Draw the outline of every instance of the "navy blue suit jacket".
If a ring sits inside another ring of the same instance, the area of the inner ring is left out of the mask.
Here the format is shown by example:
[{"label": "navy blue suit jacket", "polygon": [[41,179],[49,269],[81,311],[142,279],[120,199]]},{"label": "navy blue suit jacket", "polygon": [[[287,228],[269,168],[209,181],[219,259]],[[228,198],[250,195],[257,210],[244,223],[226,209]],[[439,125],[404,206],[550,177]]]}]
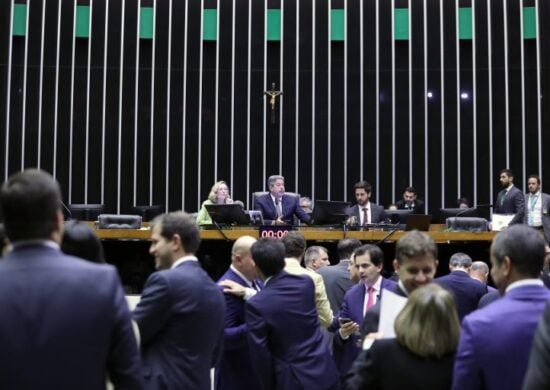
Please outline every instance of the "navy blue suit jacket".
[{"label": "navy blue suit jacket", "polygon": [[[386,222],[386,214],[383,206],[378,205],[371,202],[370,205],[371,219],[370,223],[379,223]],[[360,206],[354,204],[349,210],[350,216],[355,216],[359,224],[360,218]]]},{"label": "navy blue suit jacket", "polygon": [[[252,365],[247,340],[247,327],[245,321],[245,312],[244,308],[245,302],[242,298],[231,294],[224,294],[226,305],[225,324],[223,350],[220,361],[216,367],[215,374],[215,389],[220,390],[256,390],[261,386],[254,371],[250,369]],[[246,282],[230,268],[218,281],[231,280],[243,286],[248,287]]]},{"label": "navy blue suit jacket", "polygon": [[[293,224],[293,217],[295,216],[302,221],[306,223],[310,221],[311,216],[301,208],[299,204],[299,200],[297,197],[284,194],[281,201],[282,211],[282,220],[289,224]],[[258,197],[255,201],[254,209],[262,211],[265,224],[270,224],[277,219],[277,212],[270,193]]]},{"label": "navy blue suit jacket", "polygon": [[466,272],[460,271],[453,271],[446,275],[436,279],[433,281],[452,293],[454,297],[458,316],[460,322],[469,313],[477,309],[480,298],[487,292],[487,286],[477,280],[471,278]]},{"label": "navy blue suit jacket", "polygon": [[525,375],[534,334],[547,302],[550,298],[550,291],[543,286],[525,285],[509,290],[502,298],[483,308],[472,313],[464,318],[455,363],[453,379],[453,390],[469,389],[473,390],[478,389],[496,390],[507,389],[520,389]]},{"label": "navy blue suit jacket", "polygon": [[314,283],[309,276],[291,275],[283,271],[269,279],[259,293],[247,301],[245,305],[248,334],[252,364],[257,373],[262,385],[261,389],[278,389],[283,390],[306,389],[339,389],[339,380],[337,371],[321,332],[315,302]]},{"label": "navy blue suit jacket", "polygon": [[[524,218],[525,214],[525,195],[517,187],[513,186],[505,195],[506,190],[505,189],[499,192],[497,196],[496,204],[494,212],[500,214],[516,214],[510,223],[511,224],[523,223]],[[504,196],[503,201],[501,206],[501,197]]]},{"label": "navy blue suit jacket", "polygon": [[109,265],[100,265],[62,254],[58,249],[41,244],[34,244],[16,248],[0,261],[0,336],[0,389],[104,389],[108,371],[115,388],[141,389],[139,352],[131,323],[131,315],[115,268]]},{"label": "navy blue suit jacket", "polygon": [[[338,318],[348,318],[360,325],[364,322],[363,309],[365,305],[365,301],[366,287],[364,283],[359,283],[352,287],[346,294],[339,312],[334,321],[333,328],[338,329],[339,327]],[[360,350],[360,346],[357,345],[358,339],[358,335],[351,335],[348,339],[343,340],[337,331],[333,340],[333,356],[337,367],[342,377],[349,371]],[[382,277],[380,294],[382,295],[385,289],[393,290],[397,283]],[[381,297],[377,298],[379,302]]]},{"label": "navy blue suit jacket", "polygon": [[202,268],[197,261],[186,261],[175,268],[154,273],[148,278],[139,303],[134,312],[134,317],[139,327],[141,338],[145,383],[147,389],[186,389],[211,390],[210,370],[217,362],[223,340],[225,305],[223,294]]}]

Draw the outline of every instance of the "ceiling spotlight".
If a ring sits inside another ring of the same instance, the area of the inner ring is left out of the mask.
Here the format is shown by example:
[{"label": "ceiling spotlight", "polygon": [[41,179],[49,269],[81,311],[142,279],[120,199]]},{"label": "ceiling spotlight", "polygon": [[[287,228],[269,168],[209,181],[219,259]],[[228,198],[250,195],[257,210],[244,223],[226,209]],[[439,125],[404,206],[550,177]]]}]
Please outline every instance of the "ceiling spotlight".
[{"label": "ceiling spotlight", "polygon": [[460,96],[461,96],[462,99],[467,99],[469,98],[469,94],[465,92],[462,92]]},{"label": "ceiling spotlight", "polygon": [[428,98],[432,98],[433,96],[433,94],[430,90],[428,93],[427,91],[427,96]]}]

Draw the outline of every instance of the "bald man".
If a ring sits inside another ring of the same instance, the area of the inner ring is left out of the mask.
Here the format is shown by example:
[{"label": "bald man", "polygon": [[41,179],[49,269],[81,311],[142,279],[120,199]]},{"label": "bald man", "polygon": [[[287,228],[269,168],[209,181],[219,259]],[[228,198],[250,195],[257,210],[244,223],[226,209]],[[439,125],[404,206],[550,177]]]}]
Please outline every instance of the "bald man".
[{"label": "bald man", "polygon": [[[244,301],[242,297],[231,294],[224,294],[226,302],[226,309],[223,352],[215,371],[215,389],[234,390],[251,390],[260,388],[260,384],[252,368],[247,340],[247,332],[244,308],[245,302],[250,296],[246,296]],[[220,279],[219,284],[225,289],[232,282],[255,294],[257,287],[255,280],[257,276],[255,265],[250,252],[250,248],[257,241],[251,236],[242,236],[233,244],[231,264],[228,270]]]},{"label": "bald man", "polygon": [[474,261],[471,266],[469,270],[469,276],[474,279],[478,280],[487,286],[487,292],[497,291],[495,288],[488,285],[488,281],[489,269],[488,265],[482,261]]}]

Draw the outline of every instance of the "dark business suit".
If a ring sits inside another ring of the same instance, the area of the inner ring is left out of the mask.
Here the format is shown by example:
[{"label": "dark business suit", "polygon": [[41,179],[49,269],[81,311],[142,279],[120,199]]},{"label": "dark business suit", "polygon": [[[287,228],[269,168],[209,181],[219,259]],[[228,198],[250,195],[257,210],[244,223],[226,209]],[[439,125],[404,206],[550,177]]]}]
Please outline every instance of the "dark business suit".
[{"label": "dark business suit", "polygon": [[[301,208],[299,204],[299,198],[297,197],[284,194],[281,199],[282,213],[282,220],[288,224],[293,224],[293,217],[295,216],[302,221],[306,223],[310,221],[311,216]],[[255,201],[254,208],[261,211],[266,224],[270,224],[277,219],[277,211],[273,200],[270,193],[258,197]]]},{"label": "dark business suit", "polygon": [[550,291],[542,286],[526,285],[511,289],[500,299],[482,309],[476,311],[465,317],[462,323],[462,329],[454,367],[453,384],[453,389],[458,390],[467,389],[472,390],[479,389],[496,390],[521,388],[526,370],[534,334],[547,302],[550,298]]},{"label": "dark business suit", "polygon": [[417,199],[413,202],[412,207],[407,204],[403,199],[401,199],[395,203],[398,209],[407,210],[408,210],[412,208],[414,214],[424,214],[425,212],[425,208],[424,201]]},{"label": "dark business suit", "polygon": [[16,248],[0,261],[0,311],[2,318],[0,322],[0,389],[104,389],[108,372],[112,382],[118,388],[141,389],[139,352],[131,323],[131,317],[116,269],[109,265],[100,265],[62,254],[58,249],[42,244],[33,244]]},{"label": "dark business suit", "polygon": [[264,289],[246,302],[245,306],[248,335],[252,364],[262,385],[260,389],[297,390],[302,389],[339,389],[338,374],[322,335],[315,305],[314,283],[310,277],[293,275],[282,271],[266,282]]},{"label": "dark business suit", "polygon": [[197,261],[187,261],[179,264],[176,268],[153,273],[148,279],[144,288],[141,299],[134,312],[134,318],[138,324],[140,330],[146,387],[150,389],[180,389],[211,390],[210,369],[217,363],[223,338],[225,307],[224,297],[218,286],[212,281]]},{"label": "dark business suit", "polygon": [[[259,380],[257,379],[252,367],[247,339],[247,328],[245,322],[245,312],[244,308],[245,302],[242,298],[231,294],[224,294],[226,305],[224,338],[223,351],[219,362],[215,370],[215,389],[220,390],[257,390],[260,386]],[[230,268],[218,281],[231,280],[245,287],[249,287],[248,283]]]},{"label": "dark business suit", "polygon": [[337,313],[339,310],[345,294],[355,283],[350,278],[350,272],[347,270],[351,260],[345,259],[339,262],[338,264],[318,269],[317,273],[323,277],[327,295],[333,313]]},{"label": "dark business suit", "polygon": [[399,343],[396,338],[375,340],[370,349],[362,351],[348,375],[345,387],[346,390],[399,390],[403,389],[412,390],[446,390],[450,388],[452,381],[454,354],[450,354],[440,358],[423,358],[413,353]]},{"label": "dark business suit", "polygon": [[[384,208],[381,206],[370,202],[369,207],[370,207],[371,217],[370,223],[380,223],[386,221],[386,214]],[[364,213],[362,210],[364,206],[354,205],[349,210],[349,215],[354,216],[357,220],[357,224],[361,221],[360,217],[360,213]]]},{"label": "dark business suit", "polygon": [[487,286],[477,280],[471,278],[467,272],[456,270],[458,271],[452,271],[446,275],[435,279],[434,282],[438,284],[452,293],[455,301],[457,313],[460,321],[469,313],[477,309],[480,298],[487,292]]},{"label": "dark business suit", "polygon": [[523,223],[525,212],[525,197],[521,190],[514,186],[512,186],[508,191],[504,189],[498,193],[497,198],[496,204],[494,212],[498,214],[515,214],[514,218],[511,220],[510,225],[514,224]]},{"label": "dark business suit", "polygon": [[[381,310],[380,299],[373,307],[366,312],[364,319],[360,328],[361,337],[365,337],[368,333],[378,332],[378,328],[380,317],[380,308]],[[391,288],[389,288],[390,291],[398,295],[403,297],[407,297],[407,294],[401,289],[397,283]]]},{"label": "dark business suit", "polygon": [[533,344],[531,349],[528,367],[523,386],[523,390],[533,390],[546,389],[550,388],[550,304],[547,304],[542,317],[539,323],[534,337]]},{"label": "dark business suit", "polygon": [[[541,202],[541,218],[544,235],[547,242],[550,242],[550,195],[540,192]],[[531,206],[529,200],[529,194],[525,194],[525,210],[524,223],[528,224],[529,219],[529,215],[531,211]]]},{"label": "dark business suit", "polygon": [[[365,284],[361,282],[350,289],[345,296],[338,315],[335,319],[333,326],[337,329],[339,329],[338,318],[348,318],[360,325],[364,320],[363,312],[365,305],[365,300],[366,288]],[[338,331],[336,330],[333,341],[333,357],[342,378],[348,372],[360,351],[360,348],[357,343],[359,339],[357,335],[352,335],[344,341]],[[394,290],[396,283],[382,277],[379,301],[382,296],[385,289]]]}]

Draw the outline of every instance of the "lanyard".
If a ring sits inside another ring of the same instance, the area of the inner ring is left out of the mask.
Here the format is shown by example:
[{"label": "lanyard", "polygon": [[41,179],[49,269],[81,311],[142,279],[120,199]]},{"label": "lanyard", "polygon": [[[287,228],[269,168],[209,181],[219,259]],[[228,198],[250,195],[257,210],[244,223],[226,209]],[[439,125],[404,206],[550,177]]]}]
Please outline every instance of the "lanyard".
[{"label": "lanyard", "polygon": [[530,208],[531,212],[533,212],[535,208],[535,206],[538,200],[539,196],[540,195],[533,196],[532,194],[530,197]]}]

